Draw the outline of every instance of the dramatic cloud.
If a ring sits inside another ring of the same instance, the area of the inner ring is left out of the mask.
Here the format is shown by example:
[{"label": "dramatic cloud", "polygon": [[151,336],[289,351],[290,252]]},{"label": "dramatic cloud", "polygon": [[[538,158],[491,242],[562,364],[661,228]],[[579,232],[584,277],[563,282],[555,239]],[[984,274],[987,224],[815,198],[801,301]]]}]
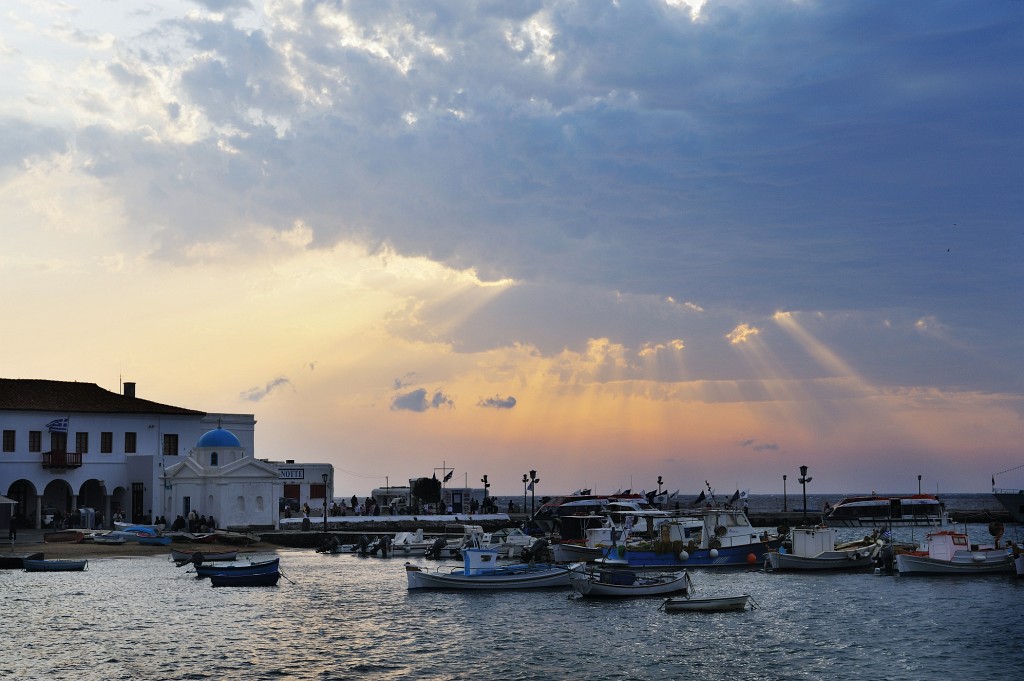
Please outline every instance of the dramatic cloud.
[{"label": "dramatic cloud", "polygon": [[444,407],[454,408],[454,401],[439,390],[434,392],[428,399],[428,392],[424,389],[420,388],[407,393],[395,396],[392,401],[391,406],[392,411],[409,411],[422,412],[432,409],[436,409]]}]

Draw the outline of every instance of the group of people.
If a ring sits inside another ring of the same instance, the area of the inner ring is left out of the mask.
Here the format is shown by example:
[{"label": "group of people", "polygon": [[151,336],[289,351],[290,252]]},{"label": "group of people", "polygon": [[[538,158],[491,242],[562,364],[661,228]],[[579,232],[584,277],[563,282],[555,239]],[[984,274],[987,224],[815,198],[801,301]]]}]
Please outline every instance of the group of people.
[{"label": "group of people", "polygon": [[207,516],[199,514],[193,508],[185,518],[179,514],[169,528],[173,531],[186,531],[192,533],[196,533],[213,532],[216,528],[216,524],[213,516]]}]

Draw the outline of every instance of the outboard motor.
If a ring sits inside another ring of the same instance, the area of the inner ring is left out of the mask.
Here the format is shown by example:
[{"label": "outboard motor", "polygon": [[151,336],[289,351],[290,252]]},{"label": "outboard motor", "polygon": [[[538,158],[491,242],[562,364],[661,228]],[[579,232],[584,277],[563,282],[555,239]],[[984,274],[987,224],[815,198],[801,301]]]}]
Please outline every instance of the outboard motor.
[{"label": "outboard motor", "polygon": [[369,538],[365,535],[361,535],[356,545],[356,552],[360,555],[366,555],[369,544]]},{"label": "outboard motor", "polygon": [[434,541],[430,548],[426,551],[425,555],[427,558],[440,559],[442,551],[446,545],[446,540],[442,537],[437,537]]},{"label": "outboard motor", "polygon": [[551,560],[551,554],[547,539],[538,539],[528,547],[524,548],[522,554],[523,559],[528,562],[547,562]]}]

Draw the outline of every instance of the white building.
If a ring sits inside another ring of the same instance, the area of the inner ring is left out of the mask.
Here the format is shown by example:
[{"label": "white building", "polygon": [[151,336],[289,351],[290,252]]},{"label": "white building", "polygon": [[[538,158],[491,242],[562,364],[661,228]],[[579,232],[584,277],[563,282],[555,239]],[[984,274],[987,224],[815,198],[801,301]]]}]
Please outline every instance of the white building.
[{"label": "white building", "polygon": [[89,383],[23,379],[0,379],[0,426],[3,438],[0,453],[0,493],[17,502],[16,512],[26,527],[40,528],[49,517],[87,507],[95,510],[108,528],[114,512],[119,511],[135,523],[162,516],[170,522],[193,509],[204,515],[213,515],[219,527],[277,527],[279,499],[282,495],[285,475],[295,476],[294,469],[309,469],[316,477],[297,488],[306,500],[327,495],[322,476],[333,474],[329,465],[281,466],[254,458],[254,415],[209,413],[138,399],[134,383],[125,383],[122,395]]}]

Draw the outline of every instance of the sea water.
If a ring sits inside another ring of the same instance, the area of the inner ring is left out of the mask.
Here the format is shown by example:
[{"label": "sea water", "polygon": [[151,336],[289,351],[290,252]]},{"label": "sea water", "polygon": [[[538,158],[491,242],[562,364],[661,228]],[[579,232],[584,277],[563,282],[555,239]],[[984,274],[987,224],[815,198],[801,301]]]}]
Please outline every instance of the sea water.
[{"label": "sea water", "polygon": [[[563,679],[882,679],[1019,678],[1024,667],[1024,580],[1011,575],[972,577],[897,577],[864,572],[835,574],[770,573],[752,567],[690,571],[698,595],[751,593],[754,610],[729,613],[665,613],[658,598],[606,602],[573,598],[567,589],[495,593],[408,591],[403,558],[381,559],[282,548],[280,555],[284,577],[276,588],[217,588],[161,557],[97,558],[81,573],[0,572],[1,620],[0,677],[15,679],[463,679],[467,680]],[[984,525],[968,527],[973,538],[987,540]],[[413,564],[436,567],[438,563],[414,557]]]}]

